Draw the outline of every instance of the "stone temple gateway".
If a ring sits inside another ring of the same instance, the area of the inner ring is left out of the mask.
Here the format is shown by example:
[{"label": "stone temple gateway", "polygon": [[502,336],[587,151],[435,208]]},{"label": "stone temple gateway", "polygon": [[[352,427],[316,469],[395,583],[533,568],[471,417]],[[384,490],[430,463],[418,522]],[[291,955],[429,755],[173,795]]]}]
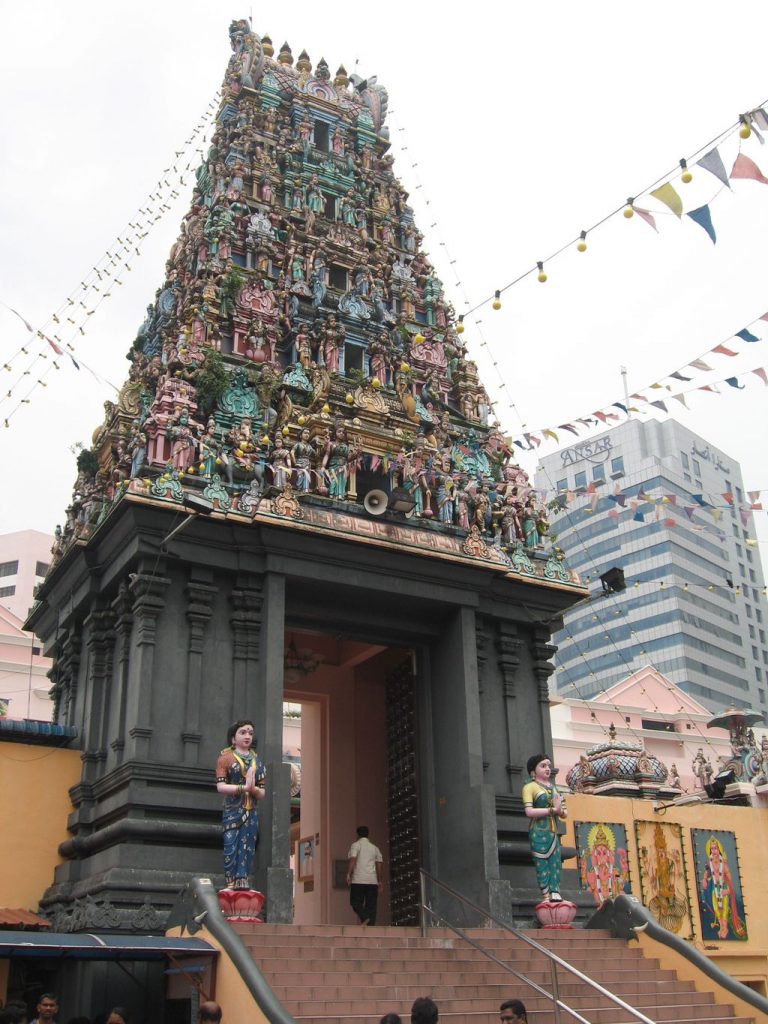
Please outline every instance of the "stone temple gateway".
[{"label": "stone temple gateway", "polygon": [[[315,872],[319,922],[334,920],[333,866],[349,842],[349,820],[367,817],[388,858],[388,914],[392,924],[414,921],[419,866],[504,918],[526,914],[538,899],[520,797],[527,755],[550,746],[548,691],[553,631],[562,612],[586,593],[547,538],[546,514],[504,438],[463,340],[464,331],[422,246],[407,194],[393,173],[386,124],[387,93],[374,77],[364,80],[274,47],[242,21],[230,25],[231,50],[213,135],[161,287],[129,349],[129,377],[78,462],[73,500],[29,623],[55,660],[52,676],[57,722],[74,727],[83,763],[60,865],[41,903],[57,930],[156,931],[190,874],[221,878],[220,808],[212,770],[231,720],[253,717],[269,779],[254,881],[265,894],[268,920],[292,921],[295,888],[290,867],[290,768],[282,762],[283,700],[313,698],[323,710],[317,733],[319,808]],[[297,636],[318,667],[299,683],[285,669]]]}]

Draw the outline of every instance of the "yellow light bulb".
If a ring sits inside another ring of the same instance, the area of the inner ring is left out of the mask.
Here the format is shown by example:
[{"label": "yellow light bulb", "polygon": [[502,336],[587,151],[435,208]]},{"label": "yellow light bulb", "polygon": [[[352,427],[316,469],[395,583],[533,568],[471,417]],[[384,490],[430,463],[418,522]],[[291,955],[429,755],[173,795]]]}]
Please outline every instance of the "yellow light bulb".
[{"label": "yellow light bulb", "polygon": [[371,381],[371,386],[375,389],[381,388],[381,382],[378,377],[374,377]]},{"label": "yellow light bulb", "polygon": [[401,362],[400,367],[401,372],[404,373],[408,373],[410,369],[410,365],[406,362]]},{"label": "yellow light bulb", "polygon": [[624,208],[623,214],[626,219],[631,219],[634,215],[634,210],[630,205]]},{"label": "yellow light bulb", "polygon": [[743,122],[739,132],[739,134],[742,139],[748,139],[751,134],[751,129],[749,125]]},{"label": "yellow light bulb", "polygon": [[266,434],[262,436],[261,441],[263,445],[267,445],[270,443],[270,439],[268,435],[266,435]]},{"label": "yellow light bulb", "polygon": [[327,415],[330,411],[330,406],[326,403],[325,403],[322,408],[322,412]]},{"label": "yellow light bulb", "polygon": [[304,415],[300,415],[297,420],[299,426],[304,426],[306,422],[306,418]]},{"label": "yellow light bulb", "polygon": [[585,252],[587,249],[587,244],[585,240],[581,239],[578,242],[576,247],[578,252]]},{"label": "yellow light bulb", "polygon": [[464,333],[464,325],[462,321],[459,321],[456,326],[455,328],[456,334],[460,334]]},{"label": "yellow light bulb", "polygon": [[496,290],[492,306],[493,310],[499,310],[501,307],[500,294],[500,290]]},{"label": "yellow light bulb", "polygon": [[690,170],[686,169],[681,173],[681,181],[686,184],[691,182],[693,176]]},{"label": "yellow light bulb", "polygon": [[283,436],[288,436],[290,432],[288,426],[283,426],[282,431]]},{"label": "yellow light bulb", "polygon": [[352,394],[348,392],[345,396],[345,402],[350,405],[354,403],[354,398]]},{"label": "yellow light bulb", "polygon": [[417,333],[414,338],[414,343],[417,345],[421,345],[425,342],[425,338],[421,333]]},{"label": "yellow light bulb", "polygon": [[541,270],[538,274],[537,278],[540,283],[544,283],[547,281],[548,277],[545,271]]}]

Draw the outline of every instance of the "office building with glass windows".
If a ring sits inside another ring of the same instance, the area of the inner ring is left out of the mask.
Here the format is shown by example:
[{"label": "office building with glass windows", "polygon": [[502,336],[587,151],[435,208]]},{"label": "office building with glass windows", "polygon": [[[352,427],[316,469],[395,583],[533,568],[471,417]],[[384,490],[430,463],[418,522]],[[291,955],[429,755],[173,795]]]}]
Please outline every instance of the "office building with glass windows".
[{"label": "office building with glass windows", "polygon": [[[768,603],[749,496],[745,493],[740,467],[732,458],[674,420],[642,422],[630,419],[598,436],[542,458],[535,477],[536,486],[563,505],[551,525],[571,567],[589,579],[591,597],[565,614],[564,629],[557,633],[555,688],[562,696],[592,697],[648,663],[707,707],[717,711],[730,704],[768,711]],[[599,578],[614,567],[623,570],[625,589],[605,587]]]}]

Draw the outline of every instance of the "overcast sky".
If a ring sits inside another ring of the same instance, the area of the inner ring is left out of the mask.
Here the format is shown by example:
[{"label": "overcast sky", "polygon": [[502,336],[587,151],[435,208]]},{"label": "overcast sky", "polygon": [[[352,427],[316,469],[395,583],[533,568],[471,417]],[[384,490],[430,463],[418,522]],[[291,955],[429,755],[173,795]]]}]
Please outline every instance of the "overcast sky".
[{"label": "overcast sky", "polygon": [[[310,4],[303,1],[253,6],[253,29],[331,66],[377,77],[389,90],[395,169],[411,193],[425,243],[458,313],[485,298],[617,208],[768,98],[765,58],[768,6],[759,3],[627,5],[613,2],[473,3]],[[41,327],[132,220],[219,87],[229,55],[228,23],[251,12],[249,7],[210,2],[6,3],[2,4],[0,136],[5,154],[0,164],[1,300]],[[768,236],[768,186],[745,180],[719,192],[713,176],[695,168],[693,183],[677,187],[689,209],[710,201],[717,246],[687,217],[680,222],[652,200],[637,200],[657,212],[658,235],[639,219],[617,216],[588,237],[587,253],[571,249],[548,265],[546,285],[532,275],[504,293],[502,310],[482,309],[479,329],[468,318],[466,337],[509,434],[552,427],[624,399],[620,367],[627,366],[630,391],[641,390],[722,342],[768,310],[765,249]],[[29,358],[0,371],[0,448],[4,477],[0,532],[29,528],[51,532],[64,516],[75,474],[70,445],[88,442],[114,392],[87,372],[61,362],[3,429],[2,422],[50,363]],[[192,194],[189,185],[143,245],[122,287],[89,318],[86,335],[75,337],[76,358],[119,387],[128,371],[125,354],[163,277],[164,263]],[[753,376],[745,391],[691,396],[689,413],[673,402],[676,417],[742,464],[746,489],[768,491],[766,388]],[[768,341],[733,346],[745,355],[710,360],[716,372],[696,378],[702,383],[768,365]],[[0,355],[7,361],[22,345],[39,350],[12,314],[0,307]],[[753,137],[741,147],[768,174],[768,150]],[[720,148],[728,170],[738,150],[733,137]],[[536,458],[520,459],[532,473]],[[759,536],[768,540],[762,512]]]}]

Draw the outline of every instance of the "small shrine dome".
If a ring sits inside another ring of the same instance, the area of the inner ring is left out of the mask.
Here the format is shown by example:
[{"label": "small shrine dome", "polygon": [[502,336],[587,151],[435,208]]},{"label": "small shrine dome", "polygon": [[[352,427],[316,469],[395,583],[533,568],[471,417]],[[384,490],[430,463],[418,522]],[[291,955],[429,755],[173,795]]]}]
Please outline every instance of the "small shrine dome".
[{"label": "small shrine dome", "polygon": [[570,770],[565,781],[573,792],[600,795],[612,795],[633,796],[645,798],[676,797],[681,791],[678,781],[670,778],[670,773],[665,764],[641,745],[612,739],[608,742],[591,747]]}]

